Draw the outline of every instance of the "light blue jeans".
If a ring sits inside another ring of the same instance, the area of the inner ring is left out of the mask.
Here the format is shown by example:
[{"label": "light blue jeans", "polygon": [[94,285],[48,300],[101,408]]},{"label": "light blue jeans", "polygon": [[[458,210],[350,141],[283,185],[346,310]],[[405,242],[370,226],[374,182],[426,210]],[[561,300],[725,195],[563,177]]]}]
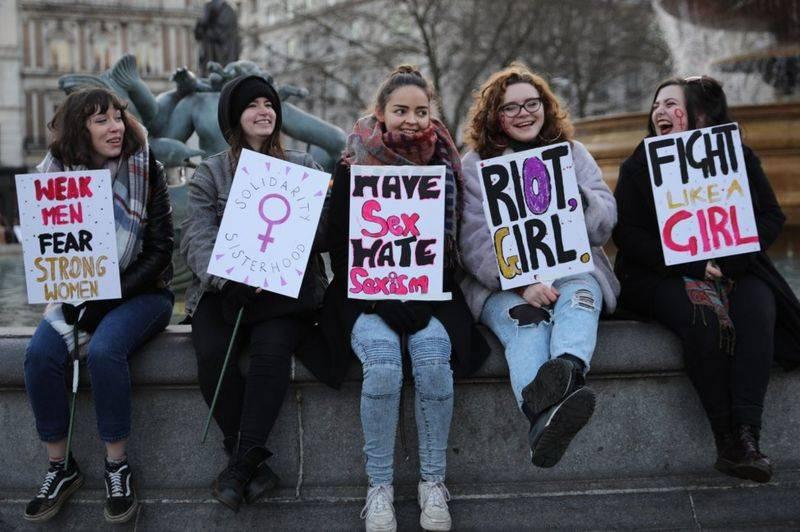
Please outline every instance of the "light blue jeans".
[{"label": "light blue jeans", "polygon": [[[362,363],[363,379],[361,398],[361,418],[365,441],[366,471],[371,486],[393,483],[393,461],[403,376],[400,337],[376,314],[361,314],[357,320],[352,331],[351,342],[354,351]],[[408,346],[415,385],[415,404],[419,449],[420,471],[422,479],[428,481],[444,481],[446,469],[446,452],[453,407],[453,377],[450,365],[451,343],[448,335],[442,324],[435,318],[431,318],[428,327],[408,336]]]},{"label": "light blue jeans", "polygon": [[520,325],[517,319],[511,317],[510,312],[513,308],[527,303],[521,296],[510,290],[493,293],[486,301],[479,320],[493,331],[504,347],[514,396],[521,408],[522,402],[521,390],[534,379],[540,367],[551,358],[566,354],[570,354],[581,359],[585,363],[587,373],[596,343],[599,316],[602,305],[602,292],[598,283],[590,273],[564,277],[552,283],[560,294],[555,304],[545,309],[547,318],[537,323]]}]

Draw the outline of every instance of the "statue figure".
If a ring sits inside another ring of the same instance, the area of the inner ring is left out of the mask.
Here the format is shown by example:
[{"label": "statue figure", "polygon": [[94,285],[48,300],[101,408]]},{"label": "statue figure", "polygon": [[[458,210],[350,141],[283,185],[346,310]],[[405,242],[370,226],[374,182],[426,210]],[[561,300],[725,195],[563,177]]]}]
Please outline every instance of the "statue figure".
[{"label": "statue figure", "polygon": [[[156,157],[168,167],[184,166],[190,157],[201,155],[206,157],[225,150],[228,146],[217,125],[217,108],[220,88],[229,80],[243,74],[256,74],[274,84],[273,78],[254,63],[243,60],[231,62],[224,67],[213,61],[208,63],[209,77],[199,78],[187,68],[177,69],[172,77],[176,88],[154,96],[138,74],[135,57],[129,54],[124,56],[107,71],[98,76],[70,74],[59,78],[59,87],[68,93],[85,85],[108,87],[129,102],[129,110],[137,116],[148,129],[151,146]],[[283,115],[283,133],[308,144],[308,150],[319,164],[331,171],[344,146],[346,136],[342,130],[286,102],[291,97],[303,98],[309,93],[306,89],[290,85],[275,86],[282,101]],[[199,137],[199,150],[194,150],[184,144],[195,131]]]},{"label": "statue figure", "polygon": [[203,14],[196,24],[194,31],[195,38],[199,43],[199,63],[202,75],[208,75],[208,62],[212,61],[223,64],[238,60],[241,49],[241,43],[238,31],[237,12],[224,0],[209,0],[204,6]]}]

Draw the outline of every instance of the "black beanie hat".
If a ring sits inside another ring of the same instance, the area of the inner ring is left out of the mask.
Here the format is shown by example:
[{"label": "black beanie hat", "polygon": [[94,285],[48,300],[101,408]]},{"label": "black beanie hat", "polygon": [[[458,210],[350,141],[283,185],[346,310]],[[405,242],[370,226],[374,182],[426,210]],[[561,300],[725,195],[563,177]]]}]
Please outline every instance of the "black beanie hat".
[{"label": "black beanie hat", "polygon": [[280,132],[282,121],[282,115],[280,99],[276,91],[270,83],[260,76],[256,75],[239,76],[231,80],[224,85],[220,93],[218,108],[218,121],[220,129],[225,139],[230,143],[230,137],[234,128],[238,126],[241,116],[248,104],[258,97],[265,97],[271,102],[276,115],[274,132]]}]

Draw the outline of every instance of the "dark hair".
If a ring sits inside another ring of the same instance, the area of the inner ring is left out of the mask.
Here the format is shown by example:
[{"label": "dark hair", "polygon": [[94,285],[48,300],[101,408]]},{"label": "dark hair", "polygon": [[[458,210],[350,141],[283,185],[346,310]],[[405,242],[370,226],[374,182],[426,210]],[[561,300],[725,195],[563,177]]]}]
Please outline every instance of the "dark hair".
[{"label": "dark hair", "polygon": [[734,122],[730,115],[726,97],[721,83],[712,77],[703,75],[686,78],[686,84],[684,92],[696,111],[698,119],[697,127],[707,127],[732,122]]},{"label": "dark hair", "polygon": [[657,134],[652,120],[653,106],[660,91],[667,86],[675,85],[681,87],[684,97],[687,114],[687,129],[689,130],[697,128],[697,113],[694,101],[689,95],[687,88],[689,83],[683,78],[674,77],[662,81],[655,90],[647,115],[647,126],[648,136],[656,136]]},{"label": "dark hair", "polygon": [[227,140],[230,146],[231,161],[233,171],[235,171],[242,149],[250,149],[266,155],[281,159],[285,159],[285,151],[282,145],[280,137],[281,137],[280,131],[276,129],[259,147],[250,146],[246,141],[240,123],[237,121],[232,127],[230,134]]},{"label": "dark hair", "polygon": [[409,65],[399,65],[395,69],[384,81],[378,89],[375,99],[375,106],[374,110],[384,111],[390,96],[395,90],[404,86],[415,86],[423,90],[431,103],[431,107],[434,107],[436,95],[432,85],[421,73],[416,66]]},{"label": "dark hair", "polygon": [[483,158],[493,157],[502,153],[509,144],[508,136],[501,127],[500,112],[506,89],[511,85],[519,83],[527,83],[536,88],[540,95],[545,117],[543,126],[537,138],[537,143],[548,144],[571,140],[573,133],[573,127],[569,119],[568,112],[564,109],[544,78],[536,74],[522,63],[514,61],[506,68],[491,75],[474,96],[474,100],[465,129],[465,142]]},{"label": "dark hair", "polygon": [[96,113],[106,113],[110,107],[120,111],[125,129],[123,135],[121,157],[131,156],[144,145],[146,139],[140,138],[143,133],[137,121],[126,112],[126,104],[112,92],[104,88],[88,88],[70,93],[56,111],[54,116],[48,124],[48,128],[51,132],[51,141],[48,148],[53,157],[59,161],[66,167],[82,165],[89,167],[93,165],[92,156],[94,150],[87,124],[88,119]]}]

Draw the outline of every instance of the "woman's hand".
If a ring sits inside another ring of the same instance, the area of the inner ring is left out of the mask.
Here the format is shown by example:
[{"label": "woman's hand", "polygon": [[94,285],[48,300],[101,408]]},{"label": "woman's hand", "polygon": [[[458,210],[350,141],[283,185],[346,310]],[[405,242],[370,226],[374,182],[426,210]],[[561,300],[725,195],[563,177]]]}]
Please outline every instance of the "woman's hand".
[{"label": "woman's hand", "polygon": [[709,280],[713,280],[722,279],[723,275],[719,267],[715,266],[712,261],[707,261],[705,269],[705,278]]},{"label": "woman's hand", "polygon": [[528,285],[520,295],[531,305],[537,308],[545,307],[555,303],[560,295],[556,289],[543,283]]}]

